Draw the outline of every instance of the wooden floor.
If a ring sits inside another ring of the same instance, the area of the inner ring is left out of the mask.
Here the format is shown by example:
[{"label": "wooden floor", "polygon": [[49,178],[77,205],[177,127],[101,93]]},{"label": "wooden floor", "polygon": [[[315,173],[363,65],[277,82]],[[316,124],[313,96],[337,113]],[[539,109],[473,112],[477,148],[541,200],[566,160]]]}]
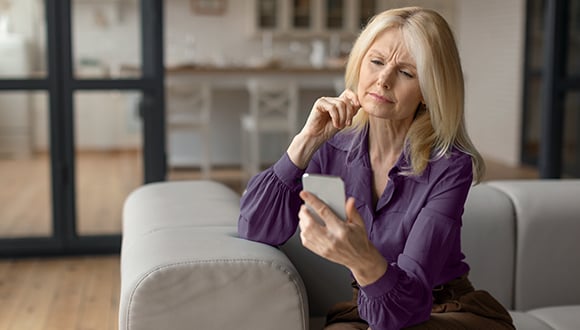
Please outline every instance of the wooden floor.
[{"label": "wooden floor", "polygon": [[21,330],[66,330],[70,329],[95,330],[117,329],[120,285],[119,274],[119,256],[100,256],[98,257],[71,257],[61,258],[8,260],[0,261],[0,329]]},{"label": "wooden floor", "polygon": [[[117,330],[117,313],[120,287],[119,256],[106,256],[16,259],[12,260],[0,260],[0,330],[33,330],[37,329],[80,330]],[[104,233],[120,231],[120,218],[122,202],[129,192],[139,186],[142,175],[139,154],[115,153],[85,153],[77,158],[77,188],[80,229],[82,233]],[[1,236],[45,235],[50,232],[49,170],[47,159],[40,156],[30,160],[0,161],[0,182],[3,186],[0,195],[0,232]],[[483,180],[537,178],[537,171],[529,168],[512,168],[488,161],[488,172]],[[239,171],[225,168],[212,172],[212,178],[223,182],[237,191],[242,189]],[[196,170],[176,170],[169,174],[169,180],[195,179],[200,177]]]}]

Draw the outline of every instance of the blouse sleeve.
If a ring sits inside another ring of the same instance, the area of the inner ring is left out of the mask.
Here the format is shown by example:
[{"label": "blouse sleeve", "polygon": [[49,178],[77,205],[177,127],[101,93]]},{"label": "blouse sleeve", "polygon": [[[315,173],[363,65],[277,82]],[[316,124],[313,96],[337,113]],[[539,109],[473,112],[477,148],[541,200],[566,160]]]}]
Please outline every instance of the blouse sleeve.
[{"label": "blouse sleeve", "polygon": [[[302,190],[301,177],[305,171],[295,166],[285,153],[282,158],[271,167],[252,178],[242,196],[240,203],[240,214],[238,222],[238,235],[243,238],[268,244],[274,246],[282,245],[296,232],[298,224],[298,214],[302,201],[298,194]],[[307,171],[314,171],[315,162],[311,162]]]},{"label": "blouse sleeve", "polygon": [[361,288],[358,299],[359,310],[361,317],[367,321],[373,330],[398,329],[429,320],[432,304],[432,288],[439,283],[433,283],[441,271],[454,247],[454,243],[460,234],[461,218],[465,201],[472,182],[472,169],[470,157],[466,157],[452,165],[440,175],[425,205],[419,213],[410,231],[402,254],[399,255],[396,261],[392,261],[384,275],[377,281]]}]

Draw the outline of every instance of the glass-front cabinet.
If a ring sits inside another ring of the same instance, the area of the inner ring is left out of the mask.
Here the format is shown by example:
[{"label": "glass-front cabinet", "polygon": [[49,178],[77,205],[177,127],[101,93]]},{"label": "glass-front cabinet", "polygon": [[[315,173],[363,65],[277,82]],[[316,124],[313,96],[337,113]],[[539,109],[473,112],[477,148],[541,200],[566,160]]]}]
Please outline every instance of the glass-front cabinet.
[{"label": "glass-front cabinet", "polygon": [[[356,36],[361,28],[366,25],[369,19],[382,10],[411,5],[407,0],[254,0],[253,4],[255,15],[254,26],[257,32],[270,32],[276,36],[291,36],[316,37],[340,34],[344,36]],[[411,4],[437,10],[454,26],[454,13],[457,0],[415,0]]]},{"label": "glass-front cabinet", "polygon": [[272,30],[276,29],[279,25],[278,13],[279,9],[279,5],[277,0],[258,0],[256,6],[257,16],[257,20],[256,24],[259,29],[264,30]]},{"label": "glass-front cabinet", "polygon": [[379,0],[362,0],[358,1],[348,0],[256,0],[256,9],[257,14],[256,25],[258,31],[269,31],[279,36],[288,35],[316,36],[339,33],[344,34],[355,34],[376,12]]}]

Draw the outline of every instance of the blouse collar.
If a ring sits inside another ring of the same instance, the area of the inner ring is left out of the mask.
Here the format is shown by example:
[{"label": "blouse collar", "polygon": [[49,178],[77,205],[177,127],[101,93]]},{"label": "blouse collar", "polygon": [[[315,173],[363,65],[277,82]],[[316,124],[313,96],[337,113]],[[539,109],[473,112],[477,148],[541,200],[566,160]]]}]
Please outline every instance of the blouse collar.
[{"label": "blouse collar", "polygon": [[[360,130],[356,130],[344,132],[339,132],[328,142],[334,147],[347,153],[346,164],[349,167],[361,167],[367,170],[371,170],[368,142],[369,132],[368,122]],[[410,168],[410,163],[403,152],[388,175],[391,179],[398,175],[402,172]],[[431,165],[429,163],[421,175],[409,175],[404,177],[420,182],[428,182]]]}]

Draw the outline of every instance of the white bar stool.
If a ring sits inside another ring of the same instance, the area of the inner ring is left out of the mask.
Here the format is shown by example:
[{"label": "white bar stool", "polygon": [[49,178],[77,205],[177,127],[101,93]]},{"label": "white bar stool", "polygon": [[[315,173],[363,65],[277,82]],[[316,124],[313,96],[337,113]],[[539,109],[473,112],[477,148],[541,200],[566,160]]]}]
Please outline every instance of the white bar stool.
[{"label": "white bar stool", "polygon": [[243,179],[247,181],[251,177],[260,171],[261,164],[260,145],[261,145],[260,136],[263,133],[278,133],[287,134],[288,142],[292,139],[297,130],[298,94],[298,88],[296,83],[292,81],[282,81],[278,79],[248,79],[247,86],[250,98],[249,105],[250,103],[249,113],[242,115],[241,122],[242,139],[241,140],[241,151]]},{"label": "white bar stool", "polygon": [[193,84],[190,82],[168,81],[166,84],[166,122],[169,139],[171,138],[171,134],[180,131],[191,131],[199,133],[202,148],[201,167],[203,178],[209,178],[211,170],[211,143],[210,136],[211,90],[209,85],[205,84]]}]

